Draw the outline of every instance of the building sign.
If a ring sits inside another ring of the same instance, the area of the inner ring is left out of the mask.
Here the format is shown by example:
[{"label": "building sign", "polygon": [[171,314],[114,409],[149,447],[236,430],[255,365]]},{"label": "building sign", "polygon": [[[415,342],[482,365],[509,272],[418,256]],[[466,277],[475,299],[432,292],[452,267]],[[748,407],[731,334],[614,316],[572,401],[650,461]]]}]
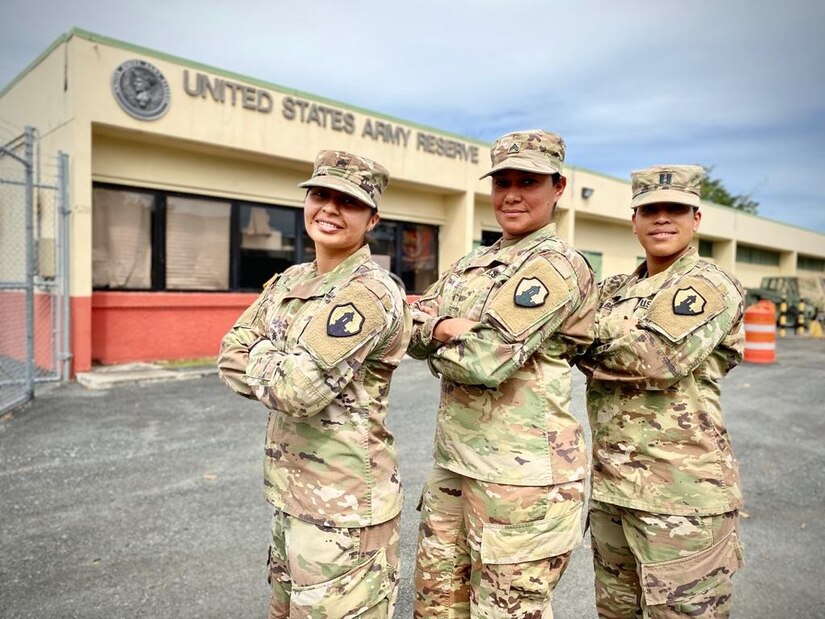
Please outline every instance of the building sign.
[{"label": "building sign", "polygon": [[184,90],[191,96],[198,96],[206,99],[208,95],[215,101],[228,104],[234,107],[238,106],[264,113],[272,112],[273,102],[272,97],[268,91],[218,78],[211,79],[202,73],[197,73],[191,78],[188,70],[184,70]]},{"label": "building sign", "polygon": [[154,120],[164,115],[170,106],[170,88],[163,74],[153,65],[145,61],[135,59],[123,62],[113,72],[111,84],[114,97],[123,110],[133,117],[142,120]]},{"label": "building sign", "polygon": [[[479,147],[465,142],[405,127],[383,120],[368,118],[359,126],[352,112],[293,96],[284,95],[277,106],[285,120],[309,125],[383,142],[397,147],[410,148],[442,157],[478,163]],[[276,108],[274,96],[266,90],[199,73],[190,74],[189,70],[184,70],[184,90],[189,95],[266,114],[272,113]]]}]

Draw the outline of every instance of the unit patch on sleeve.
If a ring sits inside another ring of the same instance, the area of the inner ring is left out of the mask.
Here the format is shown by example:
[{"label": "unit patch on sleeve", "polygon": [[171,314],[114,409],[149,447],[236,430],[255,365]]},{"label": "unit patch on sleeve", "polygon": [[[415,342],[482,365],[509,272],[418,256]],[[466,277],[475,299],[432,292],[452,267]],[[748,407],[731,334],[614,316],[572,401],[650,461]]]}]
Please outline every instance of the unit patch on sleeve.
[{"label": "unit patch on sleeve", "polygon": [[533,276],[528,278],[522,278],[519,282],[514,292],[514,304],[521,307],[538,307],[544,304],[548,295],[548,291],[545,285],[538,279]]},{"label": "unit patch on sleeve", "polygon": [[676,343],[699,327],[712,319],[725,309],[725,301],[721,293],[706,279],[698,277],[688,277],[679,282],[676,286],[662,290],[654,297],[647,314],[647,319],[653,328]]},{"label": "unit patch on sleeve", "polygon": [[335,365],[359,348],[383,328],[384,322],[384,311],[378,300],[362,283],[351,283],[332,299],[331,305],[318,307],[316,312],[307,325],[301,337],[302,344],[328,367]]},{"label": "unit patch on sleeve", "polygon": [[362,329],[364,321],[364,316],[353,303],[348,303],[341,305],[336,305],[329,313],[327,321],[327,335],[334,337],[351,337],[360,333]]},{"label": "unit patch on sleeve", "polygon": [[677,289],[672,302],[674,314],[685,316],[695,316],[703,313],[707,301],[703,296],[692,287]]},{"label": "unit patch on sleeve", "polygon": [[566,281],[554,266],[545,257],[536,257],[520,268],[501,288],[495,295],[487,312],[504,326],[511,335],[519,337],[525,334],[533,327],[546,321],[548,317],[569,300],[570,292]]}]

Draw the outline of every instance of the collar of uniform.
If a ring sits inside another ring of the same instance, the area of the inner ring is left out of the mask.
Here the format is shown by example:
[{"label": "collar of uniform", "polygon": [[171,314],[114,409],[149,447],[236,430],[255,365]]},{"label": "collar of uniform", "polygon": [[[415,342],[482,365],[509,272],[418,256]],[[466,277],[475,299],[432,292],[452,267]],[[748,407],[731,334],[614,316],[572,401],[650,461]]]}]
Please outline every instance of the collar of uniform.
[{"label": "collar of uniform", "polygon": [[503,238],[498,241],[491,246],[488,251],[478,256],[470,266],[487,266],[494,261],[506,264],[511,264],[520,256],[545,240],[556,236],[556,228],[555,223],[550,223],[543,227],[518,240],[514,243],[503,246],[502,242]]},{"label": "collar of uniform", "polygon": [[629,286],[634,287],[633,294],[627,296],[645,296],[662,288],[666,281],[676,276],[680,276],[691,270],[700,259],[695,248],[689,247],[686,252],[665,270],[653,276],[643,277],[647,269],[646,262],[642,262],[631,275],[628,281]]},{"label": "collar of uniform", "polygon": [[322,296],[348,277],[360,267],[371,259],[371,252],[368,245],[364,246],[348,257],[332,270],[322,275],[317,275],[317,265],[313,262],[312,274],[311,278],[300,283],[284,295],[285,299],[292,298],[305,299]]}]

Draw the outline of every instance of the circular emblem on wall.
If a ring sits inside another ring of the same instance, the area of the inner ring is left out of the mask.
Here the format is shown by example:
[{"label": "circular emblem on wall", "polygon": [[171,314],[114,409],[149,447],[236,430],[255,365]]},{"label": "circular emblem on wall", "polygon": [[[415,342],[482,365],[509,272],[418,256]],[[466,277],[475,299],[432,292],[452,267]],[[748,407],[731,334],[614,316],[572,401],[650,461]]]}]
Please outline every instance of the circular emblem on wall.
[{"label": "circular emblem on wall", "polygon": [[115,70],[112,76],[112,88],[114,96],[121,108],[132,116],[141,120],[153,120],[159,118],[166,113],[170,104],[170,89],[165,77],[155,66],[148,62],[141,60],[135,59],[123,62]]}]

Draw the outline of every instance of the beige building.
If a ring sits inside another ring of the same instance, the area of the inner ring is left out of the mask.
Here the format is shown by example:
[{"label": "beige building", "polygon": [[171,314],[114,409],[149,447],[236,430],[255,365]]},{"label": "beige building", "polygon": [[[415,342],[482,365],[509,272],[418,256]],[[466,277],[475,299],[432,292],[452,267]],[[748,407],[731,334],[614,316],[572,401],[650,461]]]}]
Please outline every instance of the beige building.
[{"label": "beige building", "polygon": [[[214,355],[218,339],[272,273],[313,256],[302,229],[303,191],[295,186],[309,176],[316,151],[330,147],[374,157],[391,171],[392,181],[381,206],[382,219],[373,253],[405,282],[409,294],[420,293],[447,266],[478,244],[495,238],[497,228],[489,202],[489,180],[478,180],[489,167],[488,144],[241,76],[76,29],[60,38],[0,93],[0,119],[16,126],[36,127],[43,152],[65,151],[70,157],[72,349],[75,371],[88,369],[92,363]],[[825,272],[825,235],[707,204],[697,244],[701,253],[737,275],[746,286],[757,285],[763,275]],[[642,253],[629,225],[630,182],[578,168],[573,161],[567,168],[568,187],[557,215],[559,234],[588,256],[600,277],[634,269]]]}]

